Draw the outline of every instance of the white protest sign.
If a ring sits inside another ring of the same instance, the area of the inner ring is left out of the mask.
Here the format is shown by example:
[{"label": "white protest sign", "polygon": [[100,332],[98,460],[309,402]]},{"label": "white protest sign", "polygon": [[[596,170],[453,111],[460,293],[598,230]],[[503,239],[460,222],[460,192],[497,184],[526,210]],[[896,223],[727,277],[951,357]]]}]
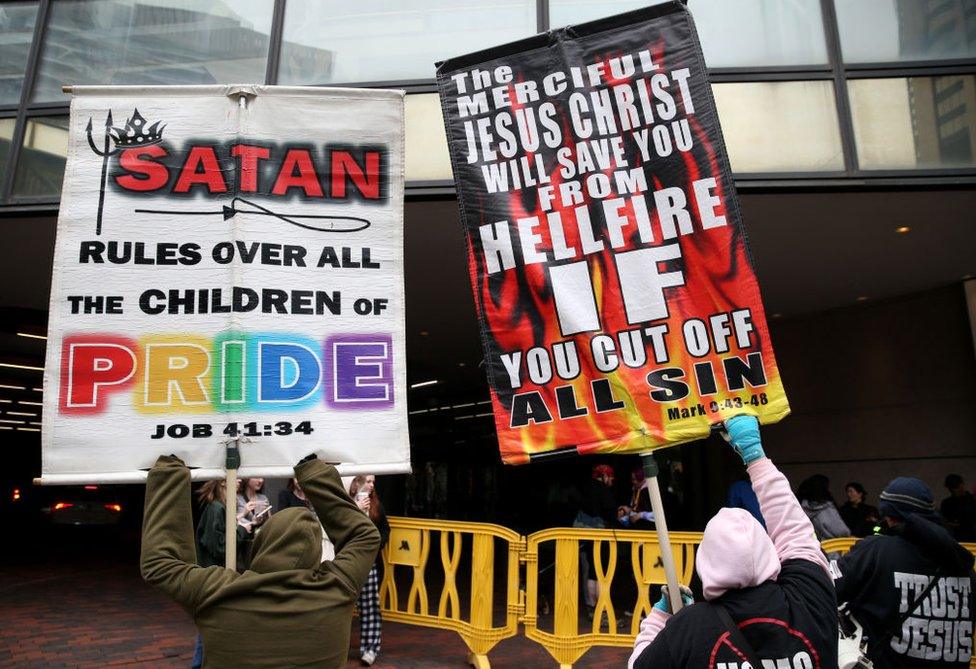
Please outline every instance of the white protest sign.
[{"label": "white protest sign", "polygon": [[243,476],[289,476],[294,463],[312,451],[347,474],[409,472],[406,400],[403,277],[403,93],[394,91],[275,87],[194,86],[190,87],[74,87],[71,108],[68,154],[55,249],[45,380],[42,480],[47,483],[140,481],[159,454],[175,453],[194,469],[194,479],[222,474],[226,440],[240,436]]}]

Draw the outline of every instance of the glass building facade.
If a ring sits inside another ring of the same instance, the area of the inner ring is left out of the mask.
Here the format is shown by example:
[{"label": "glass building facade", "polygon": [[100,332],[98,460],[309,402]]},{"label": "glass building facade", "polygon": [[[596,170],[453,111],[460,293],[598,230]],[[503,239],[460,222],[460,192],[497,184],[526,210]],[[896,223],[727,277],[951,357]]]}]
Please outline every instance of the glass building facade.
[{"label": "glass building facade", "polygon": [[[73,84],[174,84],[263,83],[296,85],[401,87],[408,90],[407,188],[451,188],[451,175],[433,79],[435,61],[555,28],[653,4],[631,0],[395,0],[360,0],[352,4],[318,0],[19,0],[0,3],[0,207],[57,205],[65,159],[68,96],[61,87]],[[869,180],[887,178],[957,179],[976,177],[976,0],[690,0],[712,77],[718,109],[738,182],[790,185],[829,179]]]},{"label": "glass building facade", "polygon": [[[838,484],[854,476],[871,490],[880,490],[892,477],[912,473],[937,490],[947,471],[974,471],[976,370],[973,346],[976,317],[976,107],[976,0],[687,0],[701,37],[776,350],[794,410],[790,419],[770,428],[778,463],[793,481],[824,472]],[[484,476],[483,495],[452,495],[452,517],[505,523],[532,506],[508,490],[539,491],[539,469],[500,467],[490,413],[480,409],[489,399],[435,77],[434,62],[545,31],[653,4],[651,0],[10,0],[0,0],[0,215],[5,235],[0,250],[0,412],[0,434],[22,435],[26,448],[7,448],[26,481],[37,474],[39,416],[9,415],[7,409],[40,401],[48,314],[57,210],[67,144],[68,84],[173,85],[249,83],[406,89],[406,195],[403,229],[408,368],[411,381],[439,380],[410,391],[410,431],[415,471],[437,472],[437,480],[466,491],[475,476]],[[683,468],[690,515],[703,521],[722,503],[731,472],[716,451],[691,447],[668,452]],[[571,480],[574,464],[544,474]]]}]

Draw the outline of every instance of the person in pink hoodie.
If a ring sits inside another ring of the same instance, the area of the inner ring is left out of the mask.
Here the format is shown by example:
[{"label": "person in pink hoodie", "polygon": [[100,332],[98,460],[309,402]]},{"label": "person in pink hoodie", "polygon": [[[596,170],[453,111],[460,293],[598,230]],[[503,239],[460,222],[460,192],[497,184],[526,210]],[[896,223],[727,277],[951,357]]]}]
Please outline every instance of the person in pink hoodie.
[{"label": "person in pink hoodie", "polygon": [[707,524],[696,558],[696,568],[703,587],[704,602],[692,603],[689,590],[682,588],[686,606],[673,616],[665,593],[642,622],[628,669],[687,667],[714,669],[740,669],[751,657],[778,669],[829,669],[837,666],[837,601],[826,558],[822,552],[811,523],[792,492],[787,479],[764,454],[755,417],[742,415],[730,419],[724,424],[731,445],[745,463],[766,524],[766,530],[747,510],[723,507]]}]

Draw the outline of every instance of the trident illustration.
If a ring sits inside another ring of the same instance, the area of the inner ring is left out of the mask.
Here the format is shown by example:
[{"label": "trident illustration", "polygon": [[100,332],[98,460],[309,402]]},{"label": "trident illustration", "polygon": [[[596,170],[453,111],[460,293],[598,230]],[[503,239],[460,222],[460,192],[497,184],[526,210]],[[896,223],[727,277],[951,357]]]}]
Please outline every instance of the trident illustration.
[{"label": "trident illustration", "polygon": [[102,227],[102,217],[105,195],[107,173],[109,158],[119,152],[118,146],[111,148],[111,144],[113,138],[110,132],[112,128],[113,119],[111,110],[109,110],[104,128],[103,147],[101,150],[96,146],[92,133],[93,127],[93,119],[90,117],[87,127],[87,136],[89,144],[94,153],[102,157],[102,163],[99,200],[98,205],[96,227],[96,235],[100,235]]}]

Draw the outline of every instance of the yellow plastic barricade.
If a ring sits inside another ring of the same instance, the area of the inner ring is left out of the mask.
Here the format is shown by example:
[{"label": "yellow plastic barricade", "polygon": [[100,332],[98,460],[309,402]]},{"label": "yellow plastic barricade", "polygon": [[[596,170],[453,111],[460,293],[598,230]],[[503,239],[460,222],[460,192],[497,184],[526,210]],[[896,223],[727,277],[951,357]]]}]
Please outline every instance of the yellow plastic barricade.
[{"label": "yellow plastic barricade", "polygon": [[[380,589],[382,612],[387,619],[409,624],[457,631],[470,651],[469,662],[478,669],[489,669],[488,653],[497,643],[518,633],[518,623],[524,623],[526,637],[542,645],[563,669],[570,669],[589,649],[598,646],[631,647],[644,617],[649,613],[659,591],[655,586],[666,583],[659,544],[654,531],[562,528],[547,529],[524,537],[505,527],[490,524],[390,517],[391,536],[383,552],[384,574]],[[702,533],[671,532],[672,550],[680,583],[688,585],[692,579],[696,549],[701,541]],[[841,538],[821,542],[826,554],[845,554],[859,539]],[[590,559],[596,583],[596,599],[592,611],[582,605]],[[495,596],[496,554],[505,565],[505,576],[499,579],[499,588],[505,591],[504,601]],[[962,545],[976,556],[976,543]],[[470,587],[458,578],[470,573]],[[520,566],[524,564],[524,581],[520,577]],[[969,665],[976,669],[976,658]]]},{"label": "yellow plastic barricade", "polygon": [[[469,662],[479,669],[489,669],[487,654],[499,641],[517,634],[519,607],[519,557],[523,545],[521,536],[507,528],[491,524],[390,517],[391,535],[383,551],[384,571],[379,594],[383,616],[387,619],[410,624],[452,630],[459,634],[471,652]],[[495,543],[502,541],[506,565],[506,599],[502,626],[496,626],[494,620]],[[470,570],[470,589],[458,590],[458,575],[463,566],[464,570]],[[431,547],[438,557],[430,564]],[[462,606],[462,595],[466,595],[467,607]],[[430,584],[439,590],[439,594],[431,592]],[[432,607],[430,598],[433,593],[437,598]]]},{"label": "yellow plastic barricade", "polygon": [[[641,621],[651,610],[652,584],[666,583],[656,532],[645,531],[555,528],[531,534],[527,538],[524,560],[526,565],[525,635],[544,647],[562,668],[568,668],[593,646],[632,647]],[[701,533],[672,532],[671,537],[673,553],[680,583],[687,585],[691,581],[694,565],[694,552],[701,539]],[[580,628],[580,598],[586,590],[586,575],[581,568],[581,560],[592,561],[597,589],[591,624]],[[540,629],[538,612],[540,605],[540,574],[552,571],[552,613],[551,630]],[[611,601],[611,590],[622,585],[625,595]],[[625,607],[630,616],[625,616],[623,610],[615,610],[614,605]],[[540,564],[540,557],[544,552],[547,564]],[[554,550],[545,550],[551,544]],[[657,597],[656,587],[652,596]]]},{"label": "yellow plastic barricade", "polygon": [[828,555],[837,554],[843,555],[850,551],[850,550],[859,539],[854,537],[845,537],[826,540],[821,542],[821,546],[824,553]]}]

